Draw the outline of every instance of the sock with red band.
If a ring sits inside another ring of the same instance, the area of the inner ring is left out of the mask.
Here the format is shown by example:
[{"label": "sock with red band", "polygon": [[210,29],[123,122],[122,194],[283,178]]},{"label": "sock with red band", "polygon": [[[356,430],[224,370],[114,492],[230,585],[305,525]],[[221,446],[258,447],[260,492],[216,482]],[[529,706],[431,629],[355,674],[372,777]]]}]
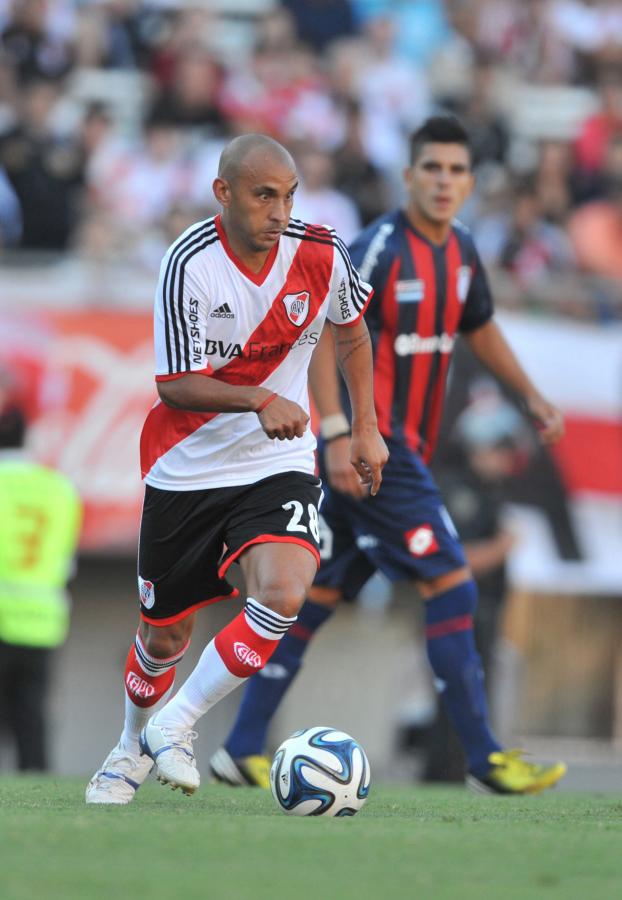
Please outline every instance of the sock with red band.
[{"label": "sock with red band", "polygon": [[189,645],[189,640],[175,656],[164,659],[153,657],[147,651],[138,632],[134,644],[130,649],[126,662],[124,679],[125,685],[125,714],[124,729],[121,736],[120,743],[123,748],[137,755],[139,751],[138,739],[141,731],[159,703],[164,702],[171,692],[175,676],[176,666],[182,659]]},{"label": "sock with red band", "polygon": [[248,598],[244,610],[229,623],[206,647],[196,667],[174,697],[154,717],[155,724],[190,729],[201,716],[247,678],[261,669],[274,653],[280,640],[295,621],[297,617],[284,617],[262,605],[252,598]]},{"label": "sock with red band", "polygon": [[428,656],[442,700],[462,742],[468,761],[469,771],[480,777],[486,775],[490,767],[488,757],[490,753],[500,749],[490,730],[481,661],[476,649],[473,632],[473,616],[477,602],[477,587],[471,579],[433,597],[425,602],[426,639]]},{"label": "sock with red band", "polygon": [[296,623],[292,626],[279,644],[269,663],[246,685],[235,723],[225,744],[226,750],[234,759],[263,753],[270,722],[283,697],[300,669],[303,656],[316,631],[332,615],[333,609],[307,600],[301,608]]}]

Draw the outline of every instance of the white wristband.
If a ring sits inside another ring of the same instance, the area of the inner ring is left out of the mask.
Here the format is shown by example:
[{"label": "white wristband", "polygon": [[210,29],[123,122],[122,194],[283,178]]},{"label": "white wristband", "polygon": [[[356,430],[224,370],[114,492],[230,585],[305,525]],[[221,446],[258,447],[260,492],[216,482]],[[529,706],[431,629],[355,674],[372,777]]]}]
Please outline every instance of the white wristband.
[{"label": "white wristband", "polygon": [[320,424],[320,433],[322,438],[326,440],[330,440],[338,436],[350,433],[350,424],[346,416],[342,412],[327,416],[321,419]]}]

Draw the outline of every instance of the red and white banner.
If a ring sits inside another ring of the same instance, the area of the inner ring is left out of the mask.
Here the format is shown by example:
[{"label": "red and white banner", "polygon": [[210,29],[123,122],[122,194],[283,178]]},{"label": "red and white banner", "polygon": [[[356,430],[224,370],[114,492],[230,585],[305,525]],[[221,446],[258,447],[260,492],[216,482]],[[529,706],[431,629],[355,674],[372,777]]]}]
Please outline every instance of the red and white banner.
[{"label": "red and white banner", "polygon": [[622,326],[614,325],[608,327],[504,314],[498,318],[515,351],[537,385],[565,413],[566,435],[553,449],[569,490],[573,493],[587,492],[622,497]]},{"label": "red and white banner", "polygon": [[38,311],[33,315],[0,314],[0,370],[9,376],[28,413],[30,424],[27,447],[37,459],[66,473],[79,490],[85,505],[82,549],[135,552],[143,490],[140,478],[138,442],[143,421],[156,396],[153,374],[152,318],[148,313],[130,314],[89,311],[53,313]]},{"label": "red and white banner", "polygon": [[552,449],[570,496],[571,512],[585,558],[583,562],[562,562],[557,558],[546,522],[536,511],[521,507],[512,512],[520,531],[521,541],[510,563],[513,580],[523,586],[543,590],[611,594],[621,594],[622,584],[622,326],[617,324],[605,327],[554,319],[542,319],[506,313],[498,317],[506,335],[531,377],[549,399],[561,408],[565,415],[566,435]]}]

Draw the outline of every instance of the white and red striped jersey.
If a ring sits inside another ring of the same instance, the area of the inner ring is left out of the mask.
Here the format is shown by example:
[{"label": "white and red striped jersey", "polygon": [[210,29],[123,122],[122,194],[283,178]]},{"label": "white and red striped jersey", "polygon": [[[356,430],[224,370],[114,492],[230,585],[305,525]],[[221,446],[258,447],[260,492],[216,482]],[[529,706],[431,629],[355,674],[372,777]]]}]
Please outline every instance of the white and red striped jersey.
[{"label": "white and red striped jersey", "polygon": [[[335,325],[353,325],[361,318],[373,289],[361,279],[352,265],[346,247],[332,229],[292,219],[259,273],[253,273],[233,254],[218,215],[191,227],[173,244],[163,259],[156,296],[154,317],[156,380],[174,379],[195,371],[234,385],[263,386],[309,410],[307,375],[311,354],[319,339],[326,316]],[[315,437],[309,427],[303,437],[282,441],[267,438],[255,413],[199,413],[176,410],[158,401],[148,414],[141,436],[141,467],[144,480],[153,487],[170,490],[190,490],[246,484],[286,471],[314,472]]]}]

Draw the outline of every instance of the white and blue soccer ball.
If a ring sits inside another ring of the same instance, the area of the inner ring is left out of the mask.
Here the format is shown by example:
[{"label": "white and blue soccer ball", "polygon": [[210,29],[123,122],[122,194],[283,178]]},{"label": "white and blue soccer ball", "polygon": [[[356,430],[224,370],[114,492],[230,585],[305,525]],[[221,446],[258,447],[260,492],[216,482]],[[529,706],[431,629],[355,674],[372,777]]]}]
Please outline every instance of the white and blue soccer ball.
[{"label": "white and blue soccer ball", "polygon": [[304,816],[328,816],[333,817],[352,816],[362,807],[369,793],[370,783],[370,766],[364,750],[359,743],[348,734],[330,727],[317,726],[296,732],[281,744],[275,753],[270,772],[270,781],[272,793],[278,805],[285,814]]}]

